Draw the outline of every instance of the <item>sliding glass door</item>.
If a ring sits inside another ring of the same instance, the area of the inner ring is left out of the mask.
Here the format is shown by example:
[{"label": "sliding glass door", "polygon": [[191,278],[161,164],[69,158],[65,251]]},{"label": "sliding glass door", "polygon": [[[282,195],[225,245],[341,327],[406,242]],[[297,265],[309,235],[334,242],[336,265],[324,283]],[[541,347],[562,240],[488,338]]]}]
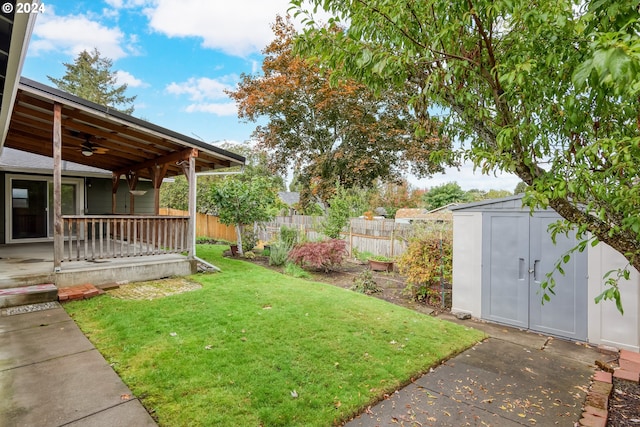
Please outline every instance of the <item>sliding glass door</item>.
[{"label": "sliding glass door", "polygon": [[[52,239],[54,230],[53,183],[51,178],[19,176],[15,175],[8,178],[9,184],[8,188],[10,196],[9,221],[9,236],[11,241],[20,241]],[[61,205],[63,215],[77,215],[82,211],[83,203],[83,178],[63,178],[61,190],[62,194]]]},{"label": "sliding glass door", "polygon": [[11,197],[11,214],[12,218],[11,237],[12,240],[21,239],[29,239],[46,238],[48,234],[47,217],[47,181],[19,180],[12,180]]},{"label": "sliding glass door", "polygon": [[[73,183],[64,183],[63,181],[61,188],[61,195],[62,215],[74,215],[78,214],[77,207],[78,206],[77,199],[77,184]],[[53,239],[54,223],[53,192],[53,183],[49,182],[48,190],[49,200],[48,204],[49,230],[48,236]]]}]

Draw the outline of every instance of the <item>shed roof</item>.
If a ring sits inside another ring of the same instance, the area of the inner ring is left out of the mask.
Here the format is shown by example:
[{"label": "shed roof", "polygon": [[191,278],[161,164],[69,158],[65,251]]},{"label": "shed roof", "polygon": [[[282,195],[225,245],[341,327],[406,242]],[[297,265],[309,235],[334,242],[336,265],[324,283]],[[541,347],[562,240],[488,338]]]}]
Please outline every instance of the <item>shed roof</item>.
[{"label": "shed roof", "polygon": [[518,195],[509,196],[502,198],[494,199],[490,199],[454,206],[450,207],[449,209],[454,212],[473,211],[502,210],[519,211],[526,210],[527,208],[522,206],[522,199],[525,194],[516,194]]}]

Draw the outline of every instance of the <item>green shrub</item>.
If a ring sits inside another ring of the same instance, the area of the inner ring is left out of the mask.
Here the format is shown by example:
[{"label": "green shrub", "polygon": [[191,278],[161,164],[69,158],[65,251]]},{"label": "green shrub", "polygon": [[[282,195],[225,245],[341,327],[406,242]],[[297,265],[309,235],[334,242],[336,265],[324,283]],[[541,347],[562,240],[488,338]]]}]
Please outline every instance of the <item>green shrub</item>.
[{"label": "green shrub", "polygon": [[366,269],[368,270],[364,270],[353,280],[354,284],[351,289],[357,292],[363,293],[369,295],[376,293],[382,292],[382,290],[374,279],[371,270]]},{"label": "green shrub", "polygon": [[451,283],[452,277],[452,231],[450,227],[444,227],[440,230],[426,230],[411,238],[406,252],[400,256],[397,262],[400,273],[406,276],[407,284],[405,292],[417,300],[434,304],[439,302],[440,296],[439,287],[443,284]]},{"label": "green shrub", "polygon": [[299,240],[299,236],[297,228],[293,227],[289,227],[284,225],[280,229],[280,241],[288,246],[289,250],[297,244]]},{"label": "green shrub", "polygon": [[270,256],[271,251],[269,247],[268,249],[263,249],[262,254],[261,252],[262,256],[268,256],[266,257]]},{"label": "green shrub", "polygon": [[288,258],[289,253],[290,249],[287,245],[282,242],[277,242],[272,244],[270,250],[269,261],[269,265],[276,266],[280,266],[284,265]]},{"label": "green shrub", "polygon": [[287,262],[285,265],[284,273],[287,275],[294,276],[292,277],[307,279],[311,278],[311,275],[306,271],[296,264],[295,263]]},{"label": "green shrub", "polygon": [[251,251],[257,244],[258,237],[256,232],[252,229],[245,228],[242,233],[241,238],[242,236],[242,246],[243,252]]},{"label": "green shrub", "polygon": [[394,260],[391,258],[386,256],[380,255],[375,255],[368,253],[370,254],[368,258],[366,259],[371,260],[383,262],[391,262]]},{"label": "green shrub", "polygon": [[374,254],[368,251],[359,251],[357,248],[353,248],[352,253],[354,258],[361,262],[365,262],[370,259],[374,256]]}]

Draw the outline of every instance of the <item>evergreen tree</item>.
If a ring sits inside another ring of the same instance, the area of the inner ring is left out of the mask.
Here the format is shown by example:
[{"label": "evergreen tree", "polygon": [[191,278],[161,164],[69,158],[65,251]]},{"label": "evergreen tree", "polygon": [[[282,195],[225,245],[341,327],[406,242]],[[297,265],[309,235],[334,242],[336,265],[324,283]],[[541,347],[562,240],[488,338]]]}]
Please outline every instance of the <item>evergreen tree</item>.
[{"label": "evergreen tree", "polygon": [[92,52],[82,51],[72,63],[63,63],[67,70],[65,75],[59,79],[47,76],[59,89],[87,100],[101,105],[111,107],[126,114],[132,114],[134,109],[133,103],[137,96],[127,97],[125,93],[128,84],[117,85],[116,73],[111,70],[113,63],[112,59],[101,57],[98,49],[94,48]]}]

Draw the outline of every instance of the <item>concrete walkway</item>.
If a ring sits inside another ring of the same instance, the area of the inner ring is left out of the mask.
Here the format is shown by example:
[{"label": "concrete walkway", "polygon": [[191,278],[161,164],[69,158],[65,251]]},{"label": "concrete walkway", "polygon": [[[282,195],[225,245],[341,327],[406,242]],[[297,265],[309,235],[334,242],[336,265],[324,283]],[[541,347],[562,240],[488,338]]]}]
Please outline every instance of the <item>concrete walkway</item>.
[{"label": "concrete walkway", "polygon": [[131,426],[144,427],[157,425],[136,398],[67,314],[57,303],[47,303],[56,308],[19,314],[7,315],[10,310],[3,310],[0,314],[0,426],[9,427],[89,426],[94,427]]},{"label": "concrete walkway", "polygon": [[595,359],[603,359],[603,355],[588,346],[503,326],[473,320],[459,321],[451,316],[443,315],[446,319],[485,331],[491,337],[441,365],[347,423],[344,427],[359,427],[474,426],[516,427],[521,426],[573,426],[581,419],[582,409],[595,367]]}]

